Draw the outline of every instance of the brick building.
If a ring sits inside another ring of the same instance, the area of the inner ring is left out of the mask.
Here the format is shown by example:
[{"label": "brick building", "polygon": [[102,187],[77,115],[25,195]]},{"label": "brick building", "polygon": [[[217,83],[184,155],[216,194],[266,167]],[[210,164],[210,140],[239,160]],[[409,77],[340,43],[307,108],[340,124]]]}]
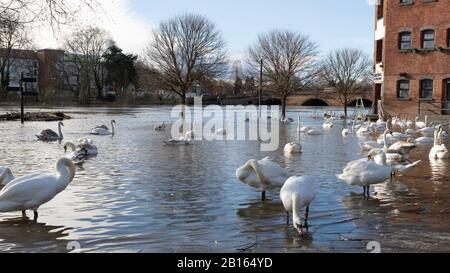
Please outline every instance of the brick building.
[{"label": "brick building", "polygon": [[407,114],[411,115],[424,114],[450,115],[450,0],[378,0],[375,18],[376,22],[375,37],[375,64],[374,97],[375,101],[382,100],[385,110],[392,114]]},{"label": "brick building", "polygon": [[[7,89],[11,92],[16,92],[20,86],[22,72],[24,77],[37,79],[35,83],[27,84],[26,89],[33,92],[37,93],[40,99],[47,100],[59,100],[72,95],[72,91],[78,86],[79,69],[77,63],[72,60],[73,55],[62,50],[48,49],[43,49],[35,51],[31,50],[12,50],[8,55],[6,49],[0,49],[0,64],[5,61],[9,62],[9,85]],[[93,80],[90,88],[95,89]]]}]

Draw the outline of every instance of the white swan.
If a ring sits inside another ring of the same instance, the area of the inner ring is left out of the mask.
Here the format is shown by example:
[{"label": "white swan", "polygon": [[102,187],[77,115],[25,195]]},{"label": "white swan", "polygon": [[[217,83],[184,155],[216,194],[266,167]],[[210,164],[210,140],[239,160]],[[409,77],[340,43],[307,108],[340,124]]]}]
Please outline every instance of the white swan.
[{"label": "white swan", "polygon": [[225,120],[225,127],[220,129],[217,129],[216,132],[217,135],[225,135],[227,134],[228,124],[228,120]]},{"label": "white swan", "polygon": [[[304,227],[308,228],[309,209],[310,205],[316,196],[316,192],[314,186],[314,181],[312,177],[306,176],[296,177],[298,176],[293,176],[288,179],[285,183],[280,192],[280,197],[282,201],[284,207],[287,213],[287,225],[289,225],[289,213],[292,212],[293,220],[293,225],[300,235],[303,233],[302,228]],[[306,224],[302,225],[301,216],[301,209],[305,207],[305,223]]]},{"label": "white swan", "polygon": [[170,139],[163,142],[167,145],[174,145],[183,146],[192,145],[193,143],[192,139],[190,139],[183,137],[178,138],[180,139]]},{"label": "white swan", "polygon": [[442,142],[442,138],[440,139],[441,134],[442,130],[442,126],[439,130],[439,132],[436,128],[434,135],[434,145],[431,150],[429,156],[430,160],[442,159],[446,159],[450,157],[449,151],[448,150],[446,146]]},{"label": "white swan", "polygon": [[192,130],[191,130],[187,132],[186,131],[185,138],[186,139],[188,139],[193,140],[195,137],[195,131],[197,127],[196,128],[196,124],[195,121],[192,125]]},{"label": "white swan", "polygon": [[10,182],[14,180],[15,178],[12,173],[11,169],[6,167],[0,166],[0,184],[1,186],[5,186]]},{"label": "white swan", "polygon": [[367,141],[360,144],[360,147],[362,151],[367,151],[367,152],[377,148],[381,148],[382,146],[376,142],[374,141]]},{"label": "white swan", "polygon": [[79,143],[78,147],[81,149],[87,150],[86,151],[88,156],[94,156],[98,155],[98,149],[93,140],[88,138],[81,138],[80,140],[79,138]]},{"label": "white swan", "polygon": [[290,176],[287,170],[278,165],[274,163],[267,157],[259,161],[253,160],[247,161],[244,165],[236,170],[236,175],[237,179],[251,187],[258,189],[262,192],[262,199],[264,200],[266,196],[266,191],[268,191],[276,189],[280,189],[284,184],[288,177]]},{"label": "white swan", "polygon": [[356,135],[361,137],[370,135],[376,132],[376,129],[372,127],[370,127],[370,123],[366,123],[368,124],[365,126],[361,126],[358,130]]},{"label": "white swan", "polygon": [[[80,164],[84,163],[84,161],[88,156],[87,150],[83,149],[78,146],[78,148],[75,144],[68,142],[64,144],[64,152],[66,153],[65,157],[70,160],[75,164]],[[67,152],[70,151],[69,153]]]},{"label": "white swan", "polygon": [[323,128],[328,129],[330,129],[334,127],[333,121],[330,119],[326,119],[326,120],[323,125]]},{"label": "white swan", "polygon": [[67,158],[61,158],[56,165],[56,174],[44,174],[41,172],[18,178],[12,181],[1,190],[0,195],[0,212],[5,212],[22,211],[23,216],[25,216],[25,210],[34,210],[34,220],[37,221],[39,207],[53,199],[56,195],[65,189],[74,178],[75,174],[75,168],[73,163]]},{"label": "white swan", "polygon": [[109,131],[109,128],[105,125],[98,126],[92,129],[91,134],[94,135],[102,135],[100,136],[107,135],[114,135],[115,133],[115,126],[116,122],[115,120],[111,120],[111,123],[112,131]]},{"label": "white swan", "polygon": [[58,125],[58,133],[57,133],[50,129],[43,130],[41,133],[41,134],[35,136],[41,141],[56,141],[61,140],[64,138],[63,136],[61,127],[64,126],[63,122],[59,122]]},{"label": "white swan", "polygon": [[412,170],[423,161],[421,160],[420,160],[413,163],[405,165],[401,164],[392,166],[394,172],[394,176],[396,174],[401,174],[403,175],[408,173]]},{"label": "white swan", "polygon": [[427,127],[428,121],[428,116],[425,116],[425,122],[419,121],[419,117],[416,117],[416,123],[415,121],[416,127],[416,129],[422,129],[426,127]]},{"label": "white swan", "polygon": [[356,122],[354,119],[352,123],[352,127],[351,129],[347,128],[343,129],[342,132],[342,136],[345,137],[349,136],[351,134],[355,131]]},{"label": "white swan", "polygon": [[406,154],[409,154],[411,150],[417,147],[417,146],[414,139],[410,138],[405,142],[406,141],[400,141],[393,144],[388,148],[388,152],[394,152]]},{"label": "white swan", "polygon": [[300,116],[298,116],[298,120],[297,137],[297,142],[292,142],[285,145],[284,149],[284,153],[289,155],[290,154],[295,154],[302,153],[302,149],[300,137],[301,132],[300,131]]},{"label": "white swan", "polygon": [[316,135],[321,135],[321,131],[318,131],[320,130],[314,128],[310,128],[307,132],[307,135],[318,136]]},{"label": "white swan", "polygon": [[296,142],[293,142],[286,144],[284,148],[284,153],[287,154],[297,154],[302,152],[302,148],[300,144]]},{"label": "white swan", "polygon": [[281,119],[280,122],[287,125],[288,124],[290,124],[294,122],[294,119],[290,118],[283,118],[285,119]]},{"label": "white swan", "polygon": [[425,145],[432,144],[434,143],[434,139],[430,137],[420,137],[414,140],[414,142],[418,145]]},{"label": "white swan", "polygon": [[[349,185],[353,185],[360,186],[364,188],[364,195],[370,198],[370,185],[378,184],[384,182],[392,176],[392,168],[386,164],[386,155],[381,151],[382,164],[380,165],[373,161],[369,160],[359,160],[351,162],[347,165],[342,174],[336,176],[345,182]],[[374,150],[369,153],[369,157],[373,157],[378,155],[379,150]]]}]

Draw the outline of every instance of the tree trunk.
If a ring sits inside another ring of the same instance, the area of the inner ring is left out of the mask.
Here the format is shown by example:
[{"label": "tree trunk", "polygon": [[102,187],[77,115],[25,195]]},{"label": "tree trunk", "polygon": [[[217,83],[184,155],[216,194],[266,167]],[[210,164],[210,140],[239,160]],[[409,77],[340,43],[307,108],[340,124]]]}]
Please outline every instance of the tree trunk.
[{"label": "tree trunk", "polygon": [[286,117],[286,110],[287,100],[287,96],[284,95],[282,101],[282,119],[284,120]]},{"label": "tree trunk", "polygon": [[344,114],[346,119],[348,116],[347,111],[348,113],[348,104],[347,100],[345,100],[344,105]]}]

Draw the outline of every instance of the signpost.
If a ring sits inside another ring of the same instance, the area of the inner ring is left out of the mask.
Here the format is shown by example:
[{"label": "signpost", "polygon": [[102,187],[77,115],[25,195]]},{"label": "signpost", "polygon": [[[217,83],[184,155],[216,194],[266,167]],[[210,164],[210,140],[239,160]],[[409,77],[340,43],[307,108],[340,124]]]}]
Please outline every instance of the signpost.
[{"label": "signpost", "polygon": [[34,78],[28,78],[24,77],[23,71],[21,74],[20,88],[21,100],[21,122],[23,125],[24,121],[24,97],[30,95],[32,95],[32,93],[27,93],[24,87],[24,83],[36,83],[38,79]]}]

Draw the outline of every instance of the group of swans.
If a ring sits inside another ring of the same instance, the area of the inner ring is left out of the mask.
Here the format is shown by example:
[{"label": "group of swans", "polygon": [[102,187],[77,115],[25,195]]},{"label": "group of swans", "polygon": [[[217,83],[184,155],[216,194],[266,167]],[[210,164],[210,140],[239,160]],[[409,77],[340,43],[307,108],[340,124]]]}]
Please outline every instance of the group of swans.
[{"label": "group of swans", "polygon": [[5,180],[4,174],[2,172],[2,184],[5,185],[0,192],[0,212],[8,212],[21,211],[23,217],[26,217],[26,210],[32,210],[34,213],[34,221],[37,221],[39,207],[53,199],[58,194],[65,189],[74,178],[75,176],[75,167],[71,160],[62,157],[56,164],[56,174],[48,174],[40,172],[28,175],[15,179],[12,175],[9,169],[7,176],[10,180]]},{"label": "group of swans", "polygon": [[[287,214],[287,223],[289,226],[289,213],[292,212],[294,229],[295,228],[301,236],[303,233],[302,227],[308,228],[309,207],[316,196],[314,185],[314,181],[312,177],[304,176],[291,176],[288,171],[266,157],[259,161],[252,159],[248,161],[241,167],[236,170],[236,175],[237,179],[251,187],[256,189],[262,192],[262,199],[266,199],[266,191],[280,190],[280,197]],[[305,207],[305,221],[302,225],[300,210]]]},{"label": "group of swans", "polygon": [[[365,151],[369,151],[369,160],[359,160],[348,163],[342,174],[337,177],[350,185],[356,185],[364,187],[364,194],[369,196],[370,192],[369,190],[371,185],[385,182],[390,176],[397,174],[405,174],[411,171],[422,162],[421,160],[414,162],[409,161],[409,154],[417,145],[430,144],[430,140],[427,136],[416,139],[410,138],[405,134],[391,132],[387,125],[387,129],[377,142],[369,141],[361,144],[361,149]],[[428,127],[427,116],[426,121],[422,124],[416,119],[415,123],[409,122],[400,122],[398,118],[392,121],[391,124],[401,124],[406,127],[411,126],[418,128],[422,128],[420,132],[428,132],[432,128],[434,132],[434,137],[432,140],[434,145],[430,152],[430,160],[445,159],[450,157],[448,149],[442,142],[445,135],[441,125],[434,127]],[[391,138],[387,137],[389,132]],[[409,139],[404,142],[405,137]]]},{"label": "group of swans", "polygon": [[[64,138],[61,127],[65,127],[64,126],[63,122],[59,122],[58,125],[58,133],[50,129],[43,130],[40,134],[35,136],[39,139],[37,140],[48,142],[58,141],[62,141]],[[92,129],[90,133],[90,134],[95,135],[114,135],[115,131],[114,124],[116,123],[115,120],[111,120],[111,125],[112,129],[110,132],[109,129],[106,125],[97,126]]]}]

